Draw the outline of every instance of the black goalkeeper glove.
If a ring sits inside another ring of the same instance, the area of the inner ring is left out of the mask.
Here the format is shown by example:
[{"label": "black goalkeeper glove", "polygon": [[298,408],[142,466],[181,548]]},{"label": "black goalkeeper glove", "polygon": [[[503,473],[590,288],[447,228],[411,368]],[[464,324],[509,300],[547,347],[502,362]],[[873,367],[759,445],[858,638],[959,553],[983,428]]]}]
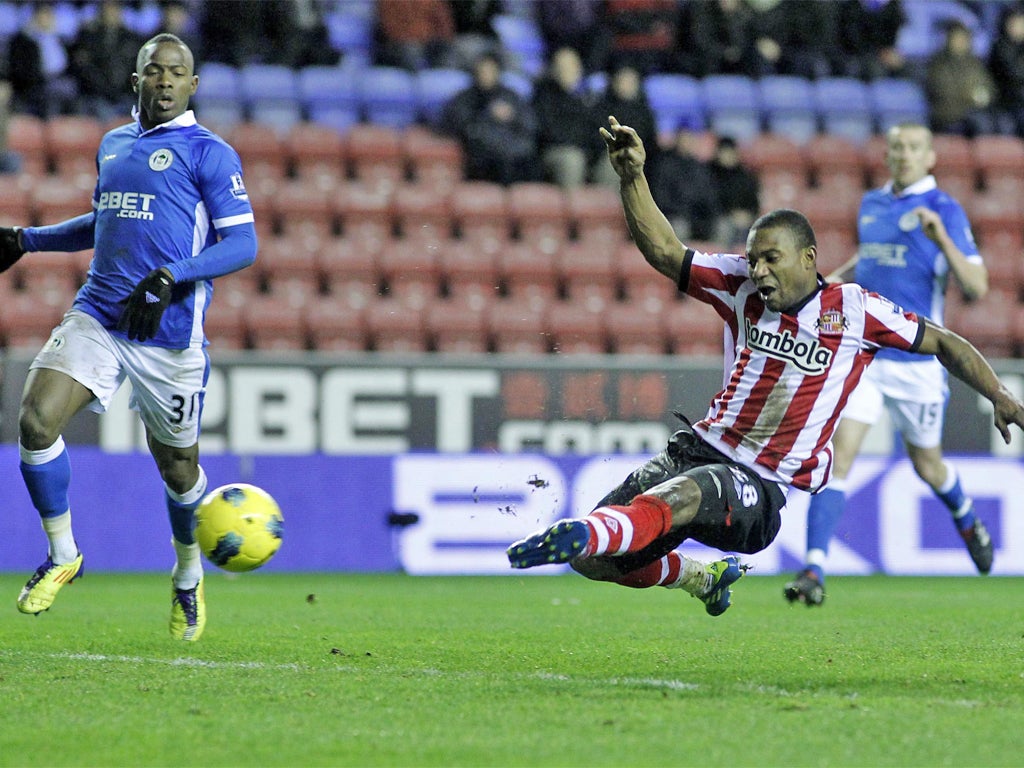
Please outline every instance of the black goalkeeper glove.
[{"label": "black goalkeeper glove", "polygon": [[129,297],[124,311],[118,324],[119,329],[127,332],[129,340],[145,341],[156,335],[163,313],[169,305],[174,281],[165,271],[159,269],[151,272],[139,282]]},{"label": "black goalkeeper glove", "polygon": [[18,261],[26,252],[19,243],[19,229],[15,227],[0,227],[0,273],[6,271]]}]

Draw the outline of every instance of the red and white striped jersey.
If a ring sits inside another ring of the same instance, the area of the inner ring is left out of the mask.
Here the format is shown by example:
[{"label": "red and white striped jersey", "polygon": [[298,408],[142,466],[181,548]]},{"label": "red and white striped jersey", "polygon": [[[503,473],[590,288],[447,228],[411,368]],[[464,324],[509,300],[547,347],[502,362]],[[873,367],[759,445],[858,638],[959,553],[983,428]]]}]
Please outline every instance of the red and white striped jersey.
[{"label": "red and white striped jersey", "polygon": [[728,325],[735,344],[734,350],[726,350],[725,388],[715,396],[705,417],[692,426],[703,439],[730,458],[755,470],[762,477],[814,493],[827,485],[832,469],[831,439],[848,398],[877,351],[885,346],[915,352],[924,334],[924,322],[915,313],[905,312],[887,299],[853,284],[827,284],[819,277],[819,289],[789,315],[767,309],[748,274],[746,258],[739,255],[702,253],[688,250],[679,284],[689,295],[712,306]]}]

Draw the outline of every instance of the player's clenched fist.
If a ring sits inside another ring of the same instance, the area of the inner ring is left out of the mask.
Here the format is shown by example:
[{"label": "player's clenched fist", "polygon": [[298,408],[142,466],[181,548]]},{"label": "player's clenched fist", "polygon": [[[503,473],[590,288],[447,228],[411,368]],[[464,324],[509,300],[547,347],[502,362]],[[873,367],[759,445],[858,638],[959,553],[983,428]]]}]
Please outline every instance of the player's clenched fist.
[{"label": "player's clenched fist", "polygon": [[20,244],[19,229],[15,227],[2,227],[0,230],[0,273],[4,272],[20,259],[26,251]]},{"label": "player's clenched fist", "polygon": [[173,280],[166,271],[157,268],[140,281],[129,297],[118,326],[121,330],[126,331],[130,340],[145,341],[156,335],[163,314],[170,303]]}]

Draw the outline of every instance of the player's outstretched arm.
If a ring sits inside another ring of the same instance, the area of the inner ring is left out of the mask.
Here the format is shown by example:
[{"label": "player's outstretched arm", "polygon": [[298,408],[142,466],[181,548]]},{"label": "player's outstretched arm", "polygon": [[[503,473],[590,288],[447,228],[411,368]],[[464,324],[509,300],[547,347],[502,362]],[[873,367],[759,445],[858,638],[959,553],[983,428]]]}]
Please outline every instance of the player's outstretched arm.
[{"label": "player's outstretched arm", "polygon": [[609,116],[609,128],[601,127],[599,131],[606,145],[611,163],[620,178],[620,193],[628,226],[634,241],[647,261],[658,271],[675,281],[679,278],[686,249],[675,234],[670,223],[657,206],[651,193],[644,171],[646,152],[642,142],[634,129],[620,124],[614,116]]},{"label": "player's outstretched arm", "polygon": [[995,424],[1007,445],[1011,439],[1009,424],[1015,424],[1024,430],[1024,403],[1017,399],[1000,380],[988,362],[970,342],[948,329],[936,325],[926,320],[926,329],[921,343],[917,351],[924,354],[934,354],[949,372],[966,383],[993,403]]}]

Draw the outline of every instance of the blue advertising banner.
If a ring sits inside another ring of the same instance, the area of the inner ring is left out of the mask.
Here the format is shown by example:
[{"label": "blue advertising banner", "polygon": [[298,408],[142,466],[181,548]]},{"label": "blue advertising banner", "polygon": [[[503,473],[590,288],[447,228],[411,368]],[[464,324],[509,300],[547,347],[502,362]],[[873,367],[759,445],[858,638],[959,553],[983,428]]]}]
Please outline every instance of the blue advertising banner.
[{"label": "blue advertising banner", "polygon": [[[382,456],[262,456],[208,455],[202,460],[212,486],[237,481],[259,484],[277,499],[285,516],[284,544],[266,569],[280,571],[404,571],[415,574],[547,574],[566,571],[566,565],[511,572],[503,551],[510,542],[561,517],[584,514],[647,455],[557,456],[489,453],[445,454],[424,452]],[[830,573],[971,574],[975,572],[946,512],[903,458],[861,457],[849,478],[849,503],[830,553]],[[108,454],[93,446],[70,447],[73,468],[72,503],[75,533],[90,569],[105,571],[169,571],[173,562],[161,482],[150,457],[144,453]],[[997,545],[993,574],[1024,574],[1024,466],[1016,458],[952,457]],[[31,572],[45,555],[45,540],[20,478],[16,446],[0,445],[0,481],[7,490],[0,518],[0,571]],[[799,566],[804,550],[806,495],[794,493],[784,514],[782,532],[770,548],[745,560],[754,566],[753,574],[788,572]],[[712,551],[687,543],[686,552],[702,558]]]}]

